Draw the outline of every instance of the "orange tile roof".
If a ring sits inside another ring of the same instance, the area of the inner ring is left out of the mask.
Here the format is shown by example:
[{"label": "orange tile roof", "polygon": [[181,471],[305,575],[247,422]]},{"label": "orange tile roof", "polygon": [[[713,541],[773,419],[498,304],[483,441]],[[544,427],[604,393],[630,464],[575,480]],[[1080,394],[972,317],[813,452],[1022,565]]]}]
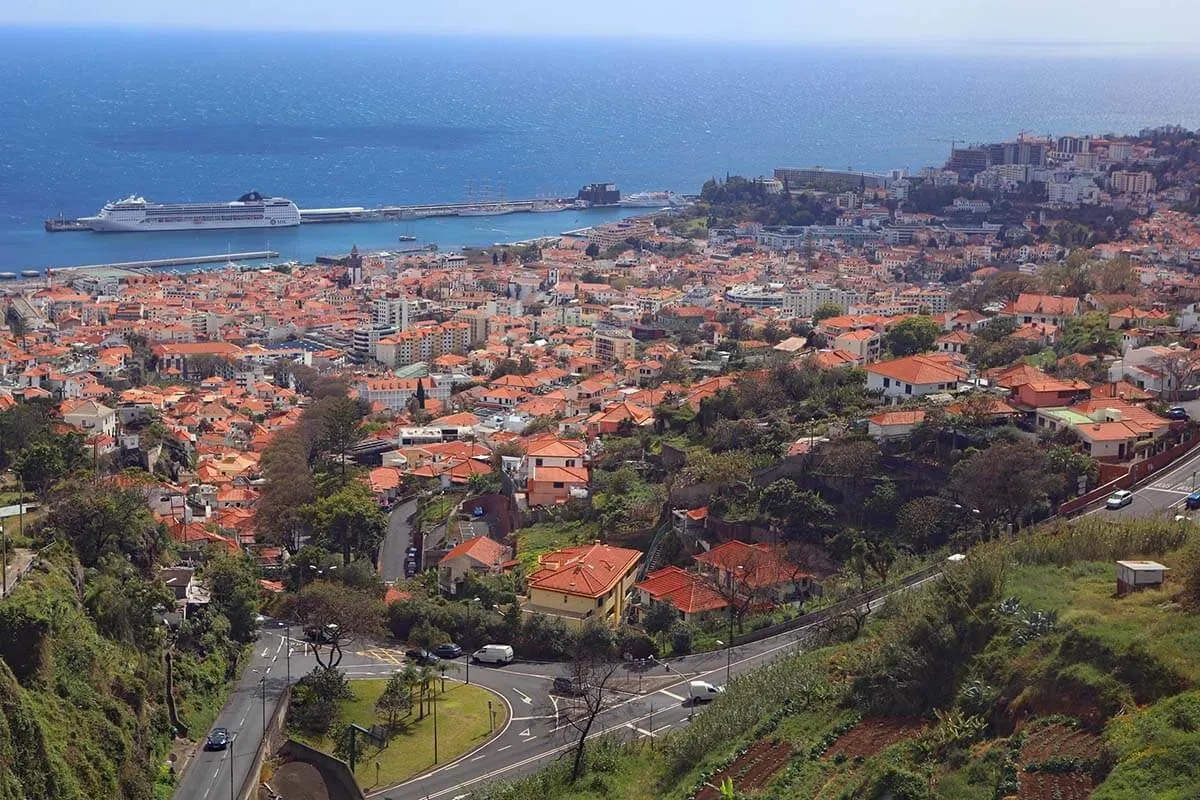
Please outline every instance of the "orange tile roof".
[{"label": "orange tile roof", "polygon": [[955,382],[967,378],[967,372],[954,366],[945,360],[932,356],[917,355],[873,364],[866,367],[866,371],[915,385]]},{"label": "orange tile roof", "polygon": [[481,564],[489,566],[498,565],[506,555],[506,547],[485,536],[479,536],[464,541],[453,548],[442,558],[442,562],[461,557],[467,557]]},{"label": "orange tile roof", "polygon": [[700,576],[672,565],[665,567],[650,574],[641,582],[636,584],[636,588],[649,594],[653,600],[660,602],[668,602],[685,614],[691,614],[722,609],[728,606],[728,602]]},{"label": "orange tile roof", "polygon": [[641,551],[600,544],[592,544],[555,551],[539,557],[540,568],[529,577],[527,582],[530,589],[538,589],[565,594],[596,598],[608,593],[637,563],[643,555]]}]

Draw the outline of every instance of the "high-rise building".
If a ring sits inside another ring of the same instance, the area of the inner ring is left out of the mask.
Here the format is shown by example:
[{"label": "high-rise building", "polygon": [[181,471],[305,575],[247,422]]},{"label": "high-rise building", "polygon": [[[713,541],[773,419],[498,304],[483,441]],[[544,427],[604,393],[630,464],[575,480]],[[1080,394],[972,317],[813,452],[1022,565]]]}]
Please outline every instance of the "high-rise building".
[{"label": "high-rise building", "polygon": [[989,151],[988,147],[974,147],[970,148],[952,148],[949,159],[946,164],[946,169],[957,172],[965,180],[969,180],[989,166],[990,162]]},{"label": "high-rise building", "polygon": [[1145,171],[1137,172],[1122,171],[1118,170],[1111,173],[1110,179],[1113,192],[1118,193],[1146,194],[1154,191],[1156,187],[1156,180],[1153,174]]}]

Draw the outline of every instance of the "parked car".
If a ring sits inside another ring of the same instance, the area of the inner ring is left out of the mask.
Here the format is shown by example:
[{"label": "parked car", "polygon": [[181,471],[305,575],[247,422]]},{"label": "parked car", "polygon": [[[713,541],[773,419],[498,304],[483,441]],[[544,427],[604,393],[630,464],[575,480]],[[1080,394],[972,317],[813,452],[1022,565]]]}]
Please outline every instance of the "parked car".
[{"label": "parked car", "polygon": [[587,683],[580,678],[567,676],[558,676],[553,679],[552,689],[553,693],[566,696],[580,696],[586,693],[588,689]]},{"label": "parked car", "polygon": [[417,572],[417,565],[415,561],[410,559],[405,563],[405,578],[412,578]]},{"label": "parked car", "polygon": [[418,550],[415,546],[411,545],[406,548],[405,554],[407,559],[416,560],[418,555]]},{"label": "parked car", "polygon": [[406,658],[418,664],[433,666],[440,662],[441,659],[436,655],[423,648],[412,648],[405,651]]},{"label": "parked car", "polygon": [[442,659],[452,659],[457,658],[462,655],[462,649],[458,644],[451,642],[436,645],[433,649],[432,653]]},{"label": "parked car", "polygon": [[473,661],[482,663],[503,664],[510,664],[514,659],[514,651],[511,645],[503,644],[488,644],[474,652],[471,657]]},{"label": "parked car", "polygon": [[1190,416],[1186,409],[1180,406],[1175,406],[1168,409],[1165,414],[1168,419],[1179,421],[1185,421],[1190,419]]},{"label": "parked car", "polygon": [[1185,507],[1189,510],[1200,508],[1200,491],[1194,491],[1185,498]]},{"label": "parked car", "polygon": [[204,749],[208,751],[225,750],[229,743],[230,739],[228,729],[221,727],[217,727],[210,732],[205,740]]},{"label": "parked car", "polygon": [[705,681],[695,680],[690,682],[689,687],[689,693],[693,702],[707,702],[713,700],[725,691],[725,687],[721,686],[716,686]]},{"label": "parked car", "polygon": [[1119,490],[1112,493],[1106,501],[1106,508],[1111,509],[1119,509],[1130,504],[1134,497],[1133,493],[1127,490]]}]

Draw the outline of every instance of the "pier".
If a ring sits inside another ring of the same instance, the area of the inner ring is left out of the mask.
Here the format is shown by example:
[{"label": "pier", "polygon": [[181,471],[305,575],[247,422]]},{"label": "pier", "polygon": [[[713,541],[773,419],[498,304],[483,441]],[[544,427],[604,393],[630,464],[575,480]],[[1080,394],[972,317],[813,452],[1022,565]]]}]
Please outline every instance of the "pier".
[{"label": "pier", "polygon": [[343,222],[372,222],[413,220],[431,217],[460,216],[496,216],[505,214],[530,212],[536,213],[565,211],[576,206],[573,199],[536,199],[487,202],[383,206],[371,208],[353,207],[314,209],[299,209],[302,224],[338,223]]},{"label": "pier", "polygon": [[[370,222],[390,222],[422,219],[432,217],[467,216],[496,216],[514,213],[534,213],[557,212],[579,207],[574,199],[546,199],[413,205],[382,206],[369,208],[356,206],[331,208],[299,209],[301,224],[324,224]],[[92,231],[90,218],[69,218],[59,217],[45,220],[44,227],[47,232]]]},{"label": "pier", "polygon": [[52,268],[46,271],[56,273],[68,270],[128,269],[130,270],[162,268],[224,262],[233,262],[239,260],[259,260],[277,258],[280,254],[276,251],[266,250],[249,252],[218,254],[202,256],[178,257],[136,261]]}]

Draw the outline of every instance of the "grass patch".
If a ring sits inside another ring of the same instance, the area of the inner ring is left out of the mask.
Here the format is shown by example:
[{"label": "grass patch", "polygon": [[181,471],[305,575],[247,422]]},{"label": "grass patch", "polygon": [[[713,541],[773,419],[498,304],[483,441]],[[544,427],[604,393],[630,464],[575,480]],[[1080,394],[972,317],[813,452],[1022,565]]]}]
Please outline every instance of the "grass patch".
[{"label": "grass patch", "polygon": [[[1064,566],[1044,565],[1015,567],[1011,572],[1009,594],[1019,597],[1023,604],[1039,609],[1058,609],[1060,623],[1078,630],[1117,651],[1137,646],[1190,683],[1200,682],[1200,661],[1194,655],[1200,651],[1200,616],[1186,613],[1174,604],[1173,597],[1179,589],[1169,577],[1162,590],[1149,590],[1120,597],[1116,596],[1115,563],[1091,561]],[[1179,566],[1179,552],[1158,557],[1169,567]]]},{"label": "grass patch", "polygon": [[562,523],[541,523],[521,529],[517,533],[517,556],[526,572],[536,569],[539,556],[555,550],[590,541],[598,537],[600,533],[599,523],[575,521]]},{"label": "grass patch", "polygon": [[[492,732],[488,716],[488,700],[496,712],[496,730],[500,729],[506,721],[507,709],[493,694],[479,687],[447,681],[445,693],[437,695],[438,739],[438,764],[445,764],[485,742]],[[359,785],[366,789],[397,784],[433,767],[433,715],[429,713],[419,721],[415,710],[382,749],[365,743],[360,735],[360,755],[355,774]],[[341,725],[353,723],[368,729],[382,722],[373,709],[387,683],[386,679],[351,681],[356,697],[341,704]],[[333,752],[336,744],[329,736],[314,738],[296,735],[298,739],[326,752]],[[377,781],[375,762],[380,766]]]},{"label": "grass patch", "polygon": [[417,525],[420,530],[426,531],[445,521],[450,515],[457,504],[458,498],[444,495],[440,495],[430,499],[418,512],[416,516]]}]

